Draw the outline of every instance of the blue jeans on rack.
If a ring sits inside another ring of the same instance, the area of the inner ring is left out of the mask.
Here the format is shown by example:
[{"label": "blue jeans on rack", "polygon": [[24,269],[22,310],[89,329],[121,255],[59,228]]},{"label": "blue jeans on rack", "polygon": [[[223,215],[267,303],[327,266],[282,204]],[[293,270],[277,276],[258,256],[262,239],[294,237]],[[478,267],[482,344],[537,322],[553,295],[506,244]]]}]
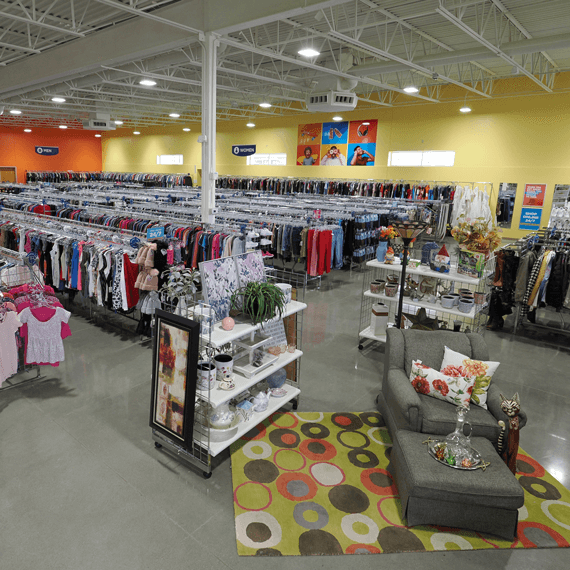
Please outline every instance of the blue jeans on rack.
[{"label": "blue jeans on rack", "polygon": [[332,244],[331,265],[331,269],[341,269],[343,266],[343,231],[341,227],[333,229],[332,236]]}]

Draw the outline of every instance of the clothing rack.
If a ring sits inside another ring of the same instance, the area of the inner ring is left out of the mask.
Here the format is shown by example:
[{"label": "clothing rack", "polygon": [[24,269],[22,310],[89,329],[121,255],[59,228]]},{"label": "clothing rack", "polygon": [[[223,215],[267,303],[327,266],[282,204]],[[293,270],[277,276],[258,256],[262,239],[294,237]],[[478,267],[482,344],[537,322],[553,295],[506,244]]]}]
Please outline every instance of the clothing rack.
[{"label": "clothing rack", "polygon": [[[11,262],[4,266],[0,267],[0,292],[2,288],[9,289],[27,283],[43,286],[43,283],[36,272],[34,270],[33,257],[4,248],[0,246],[0,258]],[[13,376],[5,380],[2,387],[0,388],[0,392],[6,391],[32,382],[38,382],[48,378],[41,374],[40,366],[36,364],[32,365],[26,365],[23,356],[21,361],[18,365],[18,371],[16,375],[30,372],[36,369],[36,375],[32,377],[21,380],[18,382],[13,382]],[[26,281],[22,282],[20,280],[21,273],[18,273],[18,282],[9,282],[3,285],[2,272],[7,269],[20,266],[26,267],[25,276]]]}]

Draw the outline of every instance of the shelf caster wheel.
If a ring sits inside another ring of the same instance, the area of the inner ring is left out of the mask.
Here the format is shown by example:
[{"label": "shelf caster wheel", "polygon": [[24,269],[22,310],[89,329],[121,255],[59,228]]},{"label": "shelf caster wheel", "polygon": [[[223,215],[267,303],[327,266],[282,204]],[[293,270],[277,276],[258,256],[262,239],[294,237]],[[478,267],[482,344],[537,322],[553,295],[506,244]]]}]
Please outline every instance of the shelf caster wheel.
[{"label": "shelf caster wheel", "polygon": [[212,474],[212,472],[203,472],[203,475],[204,479],[208,479],[211,478]]},{"label": "shelf caster wheel", "polygon": [[298,403],[297,401],[293,401],[292,404],[292,410],[297,410],[298,408]]},{"label": "shelf caster wheel", "polygon": [[359,351],[360,350],[363,350],[363,345],[361,342],[358,346]]},{"label": "shelf caster wheel", "polygon": [[155,447],[155,448],[159,449],[162,448],[162,444],[159,444],[161,443],[155,441],[154,443]]}]

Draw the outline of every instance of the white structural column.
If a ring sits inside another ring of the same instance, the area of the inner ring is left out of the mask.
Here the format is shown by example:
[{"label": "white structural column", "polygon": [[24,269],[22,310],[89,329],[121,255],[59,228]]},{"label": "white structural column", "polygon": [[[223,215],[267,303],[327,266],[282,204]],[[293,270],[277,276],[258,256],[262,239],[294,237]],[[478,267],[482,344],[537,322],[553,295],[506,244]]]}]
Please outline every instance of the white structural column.
[{"label": "white structural column", "polygon": [[202,144],[202,179],[201,208],[202,222],[214,222],[215,194],[216,181],[218,176],[216,169],[216,78],[218,35],[211,32],[206,32],[202,40],[203,52],[202,83],[202,134],[199,140]]}]

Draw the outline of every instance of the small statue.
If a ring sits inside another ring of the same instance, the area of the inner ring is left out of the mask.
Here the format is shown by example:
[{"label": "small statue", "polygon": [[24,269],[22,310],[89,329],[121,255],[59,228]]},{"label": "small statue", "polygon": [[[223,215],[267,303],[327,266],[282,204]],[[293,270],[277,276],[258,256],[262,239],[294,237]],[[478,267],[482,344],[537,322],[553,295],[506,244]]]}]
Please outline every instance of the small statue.
[{"label": "small statue", "polygon": [[385,257],[384,263],[387,264],[393,264],[394,262],[394,251],[392,247],[388,247]]},{"label": "small statue", "polygon": [[512,399],[507,399],[501,393],[501,409],[509,418],[509,428],[507,436],[506,447],[504,440],[505,424],[502,420],[498,422],[501,428],[501,432],[499,436],[498,446],[501,456],[513,474],[516,474],[516,461],[519,445],[519,425],[520,401],[518,393],[515,393]]}]

